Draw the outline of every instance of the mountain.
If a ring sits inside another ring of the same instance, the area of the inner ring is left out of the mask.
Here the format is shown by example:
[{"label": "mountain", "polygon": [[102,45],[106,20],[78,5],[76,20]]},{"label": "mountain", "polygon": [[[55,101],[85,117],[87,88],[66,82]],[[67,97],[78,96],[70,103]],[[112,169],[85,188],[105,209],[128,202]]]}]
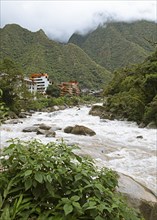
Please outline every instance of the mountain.
[{"label": "mountain", "polygon": [[126,68],[116,71],[114,76],[112,80],[109,84],[105,91],[105,97],[107,94],[108,98],[106,103],[105,108],[111,114],[113,118],[122,119],[127,119],[139,123],[143,122],[146,125],[153,122],[157,127],[157,48],[156,51],[147,58],[141,63],[132,67]]},{"label": "mountain", "polygon": [[38,72],[44,72],[48,73],[51,79],[56,82],[66,81],[73,80],[77,80],[80,84],[80,88],[98,88],[102,87],[110,81],[112,74],[104,68],[97,64],[80,48],[78,46],[71,43],[66,44],[62,44],[49,39],[43,31],[44,30],[40,30],[36,32],[32,32],[28,30],[23,28],[16,24],[10,24],[1,29],[0,28],[1,47],[0,56],[0,60],[6,58],[10,58],[20,64],[22,69],[27,76],[31,73]]},{"label": "mountain", "polygon": [[114,70],[134,63],[138,63],[142,61],[154,50],[154,46],[149,42],[157,42],[157,25],[156,23],[143,20],[139,21],[133,22],[132,23],[120,22],[108,22],[108,23],[98,27],[97,29],[89,33],[84,36],[77,33],[73,34],[69,40],[69,43],[73,43],[77,45],[83,49],[93,60],[102,66],[109,70]]}]

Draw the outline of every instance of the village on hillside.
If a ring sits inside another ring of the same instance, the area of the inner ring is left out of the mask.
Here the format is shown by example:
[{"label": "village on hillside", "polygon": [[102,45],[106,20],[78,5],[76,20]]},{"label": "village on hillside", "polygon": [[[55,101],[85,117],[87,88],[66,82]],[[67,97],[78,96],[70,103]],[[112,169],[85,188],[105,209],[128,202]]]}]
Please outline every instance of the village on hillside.
[{"label": "village on hillside", "polygon": [[[46,73],[32,73],[28,79],[28,77],[24,79],[25,82],[29,91],[33,94],[40,93],[44,95],[46,94],[47,89],[49,85],[53,85],[55,83],[48,77],[50,76]],[[70,95],[71,96],[78,96],[82,93],[84,94],[88,93],[89,95],[100,96],[103,90],[102,89],[95,91],[97,90],[80,89],[79,86],[79,82],[75,80],[76,81],[62,82],[57,85],[60,91],[60,96]]]},{"label": "village on hillside", "polygon": [[[29,78],[25,78],[25,81],[29,91],[34,94],[37,92],[42,94],[46,94],[46,91],[49,85],[52,85],[54,82],[50,80],[48,74],[46,73],[32,73]],[[76,81],[71,81],[67,82],[63,82],[58,85],[58,86],[60,90],[60,95],[63,96],[67,94],[72,95],[76,95],[76,96],[80,95],[80,90],[78,84],[80,84]]]}]

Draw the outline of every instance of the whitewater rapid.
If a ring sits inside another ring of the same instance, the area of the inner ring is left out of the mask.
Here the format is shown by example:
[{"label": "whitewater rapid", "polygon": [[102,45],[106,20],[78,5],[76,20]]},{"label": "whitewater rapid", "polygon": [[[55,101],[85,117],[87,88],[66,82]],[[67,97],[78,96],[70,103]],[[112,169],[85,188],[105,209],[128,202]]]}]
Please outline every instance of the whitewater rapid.
[{"label": "whitewater rapid", "polygon": [[[138,128],[137,124],[132,122],[113,120],[101,120],[100,117],[88,115],[90,108],[85,106],[80,108],[76,107],[49,113],[45,112],[36,112],[30,117],[23,119],[19,119],[24,123],[14,124],[2,124],[0,132],[0,140],[1,148],[8,145],[7,140],[13,138],[18,138],[25,140],[40,139],[43,143],[54,142],[58,142],[62,140],[69,144],[76,144],[80,146],[80,150],[77,152],[83,155],[91,155],[91,157],[95,159],[97,165],[101,167],[104,166],[111,168],[119,172],[129,175],[150,189],[157,195],[157,129]],[[38,135],[34,132],[26,133],[22,132],[22,128],[42,123],[49,125],[53,128],[57,128],[55,137],[46,137],[43,135]],[[83,136],[64,133],[64,128],[68,126],[73,126],[77,124],[86,126],[92,129],[96,132],[96,136]]]}]

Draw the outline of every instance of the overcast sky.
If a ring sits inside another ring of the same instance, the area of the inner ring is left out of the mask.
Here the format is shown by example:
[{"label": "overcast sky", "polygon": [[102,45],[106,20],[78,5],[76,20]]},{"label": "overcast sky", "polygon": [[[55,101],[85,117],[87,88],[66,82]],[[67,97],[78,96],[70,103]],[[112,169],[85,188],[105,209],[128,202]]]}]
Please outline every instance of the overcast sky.
[{"label": "overcast sky", "polygon": [[84,0],[80,1],[74,0],[69,1],[65,0],[15,0],[1,0],[1,27],[3,27],[7,24],[15,23],[19,25],[32,31],[36,31],[40,29],[43,29],[47,35],[53,39],[63,41],[67,41],[72,34],[77,31],[82,33],[86,33],[88,31],[97,27],[98,25],[111,18],[118,21],[126,21],[128,22],[141,19],[144,19],[157,22],[157,0],[113,0],[100,0],[102,1],[94,0]]}]

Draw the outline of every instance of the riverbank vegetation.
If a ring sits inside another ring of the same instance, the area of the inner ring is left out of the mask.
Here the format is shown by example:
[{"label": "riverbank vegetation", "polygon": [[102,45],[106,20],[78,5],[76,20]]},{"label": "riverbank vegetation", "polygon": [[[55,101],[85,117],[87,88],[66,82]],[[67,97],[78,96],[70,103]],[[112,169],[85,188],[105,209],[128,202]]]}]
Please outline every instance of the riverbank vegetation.
[{"label": "riverbank vegetation", "polygon": [[73,146],[68,146],[63,142],[58,144],[54,143],[49,143],[45,145],[38,141],[23,142],[17,139],[13,139],[10,144],[9,147],[5,148],[1,157],[0,188],[0,219],[3,220],[29,220],[45,220],[43,219],[52,220],[77,220],[81,219],[90,220],[114,220],[141,220],[134,211],[127,207],[126,203],[116,191],[117,182],[117,174],[109,169],[104,168],[100,170],[95,165],[93,160],[87,157],[79,156],[74,152],[79,147]]},{"label": "riverbank vegetation", "polygon": [[113,80],[111,82],[108,86],[104,93],[105,96],[108,96],[108,98],[105,106],[107,111],[111,112],[114,118],[123,119],[127,119],[139,123],[143,122],[146,125],[151,122],[155,123],[157,126],[157,49],[153,54],[146,59],[142,64],[135,65],[131,68],[125,68],[120,70],[115,71]]},{"label": "riverbank vegetation", "polygon": [[4,59],[0,64],[0,87],[2,92],[0,98],[0,102],[5,104],[4,105],[8,108],[8,110],[18,113],[20,109],[26,109],[29,104],[30,104],[33,97],[26,87],[24,80],[24,76],[18,65],[11,60],[9,59]]}]

